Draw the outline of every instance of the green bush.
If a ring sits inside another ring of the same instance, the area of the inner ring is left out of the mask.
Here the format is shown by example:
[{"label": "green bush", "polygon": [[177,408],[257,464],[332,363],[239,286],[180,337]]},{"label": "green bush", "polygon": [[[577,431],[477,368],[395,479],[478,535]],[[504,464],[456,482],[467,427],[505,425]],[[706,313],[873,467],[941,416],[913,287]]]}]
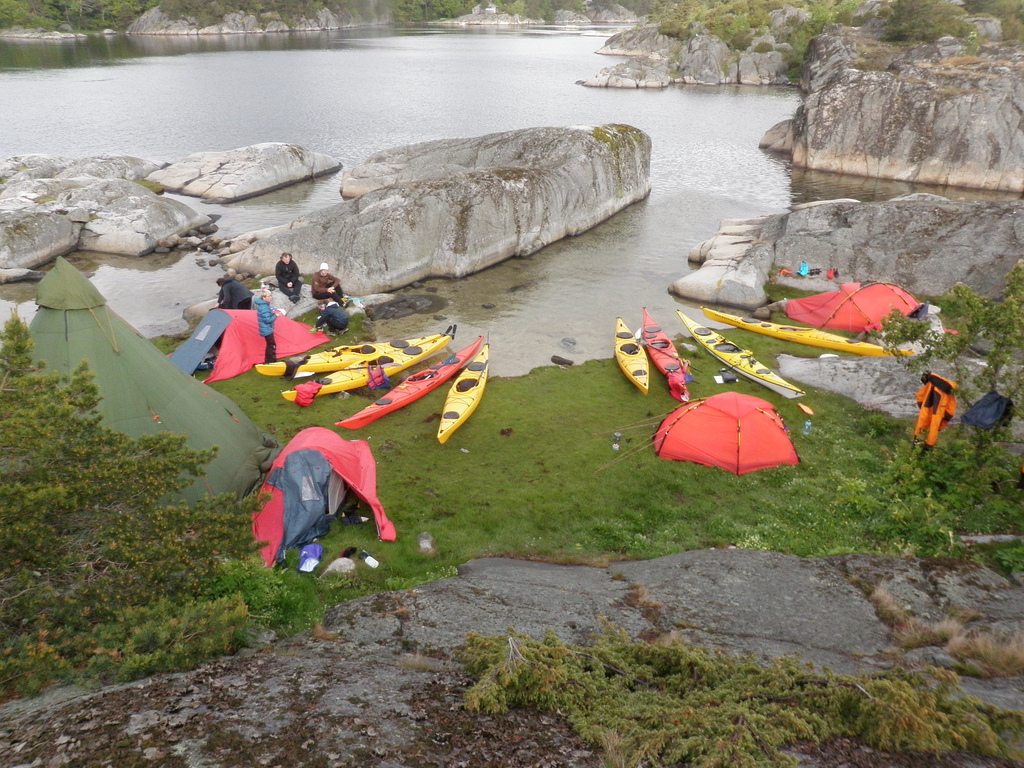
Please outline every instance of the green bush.
[{"label": "green bush", "polygon": [[114,622],[98,626],[90,634],[90,658],[85,669],[90,675],[102,679],[129,680],[151,674],[191,668],[208,659],[232,653],[241,647],[248,618],[247,606],[238,596],[213,601],[178,605],[165,600],[151,606],[129,608]]},{"label": "green bush", "polygon": [[268,569],[259,558],[252,557],[239,560],[224,560],[219,563],[215,574],[203,590],[206,597],[213,599],[238,596],[246,603],[251,620],[261,625],[285,633],[291,633],[311,625],[319,616],[321,611],[319,598],[310,578],[297,575],[283,569]]},{"label": "green bush", "polygon": [[932,42],[943,36],[950,35],[956,37],[966,38],[974,28],[963,19],[965,15],[963,10],[943,0],[896,0],[890,8],[883,36],[884,40],[898,42]]},{"label": "green bush", "polygon": [[[55,675],[83,661],[81,640],[99,627],[119,622],[127,612],[153,605],[190,604],[212,578],[220,561],[252,553],[255,547],[247,521],[257,499],[240,501],[228,495],[206,498],[192,507],[160,501],[193,481],[212,454],[187,448],[184,435],[158,434],[135,439],[104,427],[95,408],[100,400],[90,372],[84,365],[67,380],[40,370],[31,359],[32,343],[26,325],[14,315],[4,326],[0,351],[0,413],[4,413],[4,428],[0,432],[0,589],[6,598],[0,602],[0,629],[8,639],[6,650],[21,648],[27,653],[44,648],[43,659],[56,653],[62,661],[53,665]],[[138,668],[161,663],[150,659]]]},{"label": "green bush", "polygon": [[697,768],[749,768],[793,765],[782,749],[797,742],[819,743],[835,737],[855,737],[880,750],[936,753],[965,751],[988,756],[1020,756],[1009,743],[1011,735],[1024,733],[1024,716],[1017,712],[1003,712],[958,693],[955,673],[937,669],[915,676],[896,669],[874,677],[850,677],[815,671],[793,658],[777,659],[764,666],[753,659],[709,652],[677,640],[649,643],[632,641],[624,631],[608,627],[591,647],[567,645],[550,632],[542,641],[515,634],[497,637],[470,635],[462,657],[470,673],[479,678],[464,697],[469,710],[498,714],[516,706],[562,713],[585,741],[608,750],[609,765],[685,765]]}]

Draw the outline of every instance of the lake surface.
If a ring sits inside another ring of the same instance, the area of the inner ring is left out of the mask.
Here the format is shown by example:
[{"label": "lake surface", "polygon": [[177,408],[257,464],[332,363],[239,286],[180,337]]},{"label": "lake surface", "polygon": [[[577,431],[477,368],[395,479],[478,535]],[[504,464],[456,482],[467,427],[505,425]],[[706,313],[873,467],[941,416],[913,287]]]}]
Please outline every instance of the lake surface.
[{"label": "lake surface", "polygon": [[[432,294],[440,310],[377,324],[378,337],[419,336],[458,322],[460,342],[485,333],[492,344],[492,372],[518,376],[558,355],[577,361],[610,356],[615,316],[620,315],[635,329],[644,304],[670,332],[684,333],[672,310],[686,307],[667,293],[667,286],[690,269],[685,256],[694,245],[714,234],[721,220],[783,211],[794,202],[848,196],[875,200],[908,191],[910,187],[804,174],[795,185],[785,162],[756,148],[764,131],[796,110],[798,93],[786,88],[678,87],[657,91],[583,88],[575,83],[622,59],[595,54],[612,30],[478,31],[421,29],[183,39],[95,38],[83,43],[38,44],[0,43],[0,157],[37,153],[80,157],[98,154],[125,154],[169,162],[196,151],[227,149],[265,141],[291,142],[334,156],[349,168],[380,149],[427,140],[470,136],[532,126],[592,125],[610,122],[633,124],[652,136],[651,196],[588,232],[459,281],[435,280],[403,292]],[[179,254],[132,259],[76,254],[70,260],[86,271],[117,312],[147,336],[185,331],[182,309],[216,295],[215,278],[222,272]],[[191,198],[178,198],[200,211],[219,214],[222,236],[287,222],[302,213],[338,202],[340,177],[331,176],[229,206],[210,206]],[[26,319],[34,310],[34,285],[0,286],[0,317],[15,309]]]}]

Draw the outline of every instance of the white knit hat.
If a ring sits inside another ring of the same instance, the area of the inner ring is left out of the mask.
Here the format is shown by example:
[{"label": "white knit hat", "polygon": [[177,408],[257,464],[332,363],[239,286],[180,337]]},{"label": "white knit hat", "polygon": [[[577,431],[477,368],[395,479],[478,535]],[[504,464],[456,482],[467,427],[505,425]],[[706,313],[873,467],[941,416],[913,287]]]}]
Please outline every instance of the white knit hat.
[{"label": "white knit hat", "polygon": [[320,264],[319,270],[321,270],[325,271],[329,270],[329,265],[325,262]]}]

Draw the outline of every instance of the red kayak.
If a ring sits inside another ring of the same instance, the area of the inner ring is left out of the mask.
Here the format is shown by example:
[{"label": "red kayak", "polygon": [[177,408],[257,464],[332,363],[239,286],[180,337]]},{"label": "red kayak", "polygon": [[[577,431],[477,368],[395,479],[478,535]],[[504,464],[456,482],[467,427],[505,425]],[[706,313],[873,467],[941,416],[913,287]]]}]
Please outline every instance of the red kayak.
[{"label": "red kayak", "polygon": [[355,414],[341,421],[336,422],[336,426],[352,429],[363,427],[383,416],[407,405],[438,387],[449,379],[476,355],[484,341],[484,337],[480,336],[471,344],[452,356],[408,377],[385,395]]},{"label": "red kayak", "polygon": [[654,320],[644,306],[642,316],[641,337],[648,354],[654,366],[666,376],[672,396],[682,402],[689,402],[689,394],[687,385],[689,362],[680,357],[670,338]]}]

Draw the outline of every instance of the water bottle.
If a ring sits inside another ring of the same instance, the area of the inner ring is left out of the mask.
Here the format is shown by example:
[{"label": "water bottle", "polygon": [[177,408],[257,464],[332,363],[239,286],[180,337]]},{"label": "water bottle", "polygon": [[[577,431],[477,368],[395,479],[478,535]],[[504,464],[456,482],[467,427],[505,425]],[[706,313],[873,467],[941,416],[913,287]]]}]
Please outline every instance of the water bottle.
[{"label": "water bottle", "polygon": [[360,559],[368,566],[371,568],[378,568],[379,562],[371,555],[366,550],[362,550],[359,555]]},{"label": "water bottle", "polygon": [[418,538],[418,545],[420,553],[427,555],[433,554],[435,550],[434,539],[428,532],[422,532]]},{"label": "water bottle", "polygon": [[621,438],[622,436],[620,432],[616,432],[613,434],[612,449],[614,451],[619,451],[620,447]]},{"label": "water bottle", "polygon": [[803,425],[802,433],[805,437],[811,433],[812,425],[812,421],[808,418]]}]

